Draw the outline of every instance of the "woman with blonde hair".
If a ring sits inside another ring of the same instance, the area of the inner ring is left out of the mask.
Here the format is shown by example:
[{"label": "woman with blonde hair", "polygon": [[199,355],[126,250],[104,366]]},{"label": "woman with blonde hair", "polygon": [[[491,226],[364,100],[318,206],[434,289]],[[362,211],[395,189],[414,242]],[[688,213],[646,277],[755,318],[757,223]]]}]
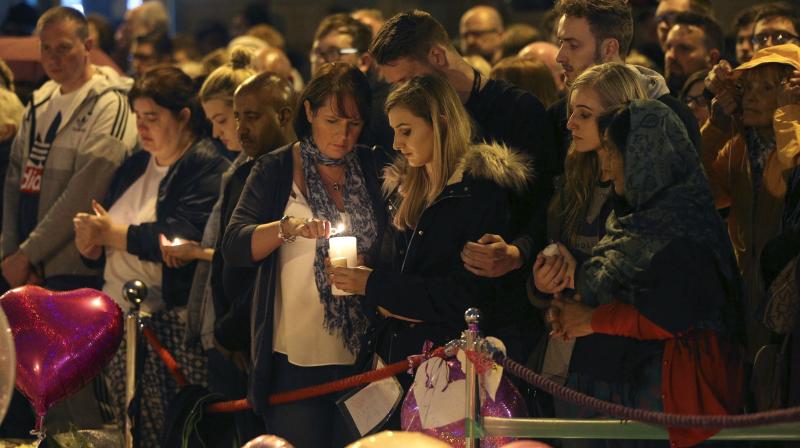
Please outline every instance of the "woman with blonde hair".
[{"label": "woman with blonde hair", "polygon": [[[207,360],[209,390],[231,400],[240,398],[246,394],[247,374],[247,357],[223,344],[217,330],[226,319],[225,310],[215,309],[215,301],[227,303],[234,301],[234,297],[214,297],[223,295],[212,287],[212,271],[218,272],[222,267],[222,258],[215,248],[231,215],[222,209],[227,197],[241,191],[243,181],[235,174],[250,159],[244,152],[238,136],[233,106],[234,93],[238,86],[256,73],[251,67],[252,51],[244,48],[236,48],[231,53],[230,60],[216,69],[206,78],[198,94],[206,119],[210,122],[213,136],[224,144],[227,150],[237,154],[230,167],[223,173],[220,183],[219,196],[206,223],[201,241],[186,241],[182,244],[162,246],[164,260],[176,264],[187,263],[198,260],[190,291],[188,305],[187,340],[200,343]],[[251,411],[242,411],[235,414],[235,434],[240,441],[249,440],[264,432],[263,422]]]},{"label": "woman with blonde hair", "polygon": [[489,75],[490,79],[502,79],[532,93],[541,101],[545,108],[548,108],[559,99],[558,92],[552,74],[546,65],[538,59],[524,58],[517,56],[512,56],[501,59],[492,69]]},{"label": "woman with blonde hair", "polygon": [[459,254],[466,242],[476,240],[487,233],[509,237],[510,215],[509,203],[513,196],[523,193],[531,175],[531,167],[525,157],[503,146],[471,143],[473,129],[468,115],[455,91],[447,81],[437,76],[428,75],[414,78],[398,86],[388,97],[385,108],[395,134],[393,147],[404,156],[386,171],[383,188],[389,199],[392,226],[383,245],[382,258],[373,268],[332,268],[333,280],[336,286],[351,293],[364,295],[364,305],[378,314],[371,333],[378,355],[387,362],[394,362],[421,351],[427,339],[439,346],[458,336],[463,326],[463,313],[468,307],[490,304],[494,299],[498,280],[480,277],[466,270]]},{"label": "woman with blonde hair", "polygon": [[[589,68],[572,83],[568,95],[570,116],[567,125],[572,133],[572,140],[565,162],[565,172],[549,205],[547,217],[547,233],[550,240],[559,242],[557,248],[547,248],[537,256],[533,266],[533,277],[529,289],[529,297],[534,305],[544,310],[550,306],[552,294],[559,293],[571,285],[569,272],[591,255],[592,250],[605,234],[605,223],[613,208],[613,186],[608,177],[603,175],[597,152],[601,142],[597,119],[603,112],[636,99],[646,99],[648,95],[638,73],[623,63],[606,63]],[[594,349],[594,337],[583,338],[577,342],[544,337],[541,343],[547,345],[546,350],[535,350],[543,355],[528,362],[556,381],[565,382],[575,365],[570,359],[584,359],[580,354]],[[556,402],[555,414],[562,415],[561,403]],[[549,313],[545,320],[550,320]]]},{"label": "woman with blonde hair", "polygon": [[[565,172],[548,210],[548,237],[554,241],[560,241],[573,253],[577,253],[580,258],[588,256],[592,248],[603,235],[605,219],[612,208],[608,200],[613,190],[609,182],[602,178],[599,159],[596,152],[600,145],[600,135],[598,131],[597,117],[610,108],[637,99],[646,99],[648,95],[637,73],[623,63],[606,63],[589,68],[572,83],[568,94],[570,115],[567,125],[572,134],[572,140],[565,162]],[[561,255],[547,256],[540,254],[534,265],[534,277],[536,288],[539,292],[550,294],[560,291],[568,280],[563,274],[567,267]]]}]

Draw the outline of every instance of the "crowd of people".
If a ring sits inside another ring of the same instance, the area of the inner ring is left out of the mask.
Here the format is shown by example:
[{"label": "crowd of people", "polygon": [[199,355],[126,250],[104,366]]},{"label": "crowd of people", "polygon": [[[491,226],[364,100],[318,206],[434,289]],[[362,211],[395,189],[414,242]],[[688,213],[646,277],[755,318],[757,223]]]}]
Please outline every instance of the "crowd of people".
[{"label": "crowd of people", "polygon": [[[123,70],[91,64],[90,54],[108,35],[101,21],[64,6],[43,12],[35,27],[47,80],[23,103],[14,91],[13,74],[0,63],[0,152],[5,163],[0,265],[6,289],[34,283],[57,292],[84,287],[101,289],[127,311],[122,285],[136,278],[149,287],[141,309],[147,324],[175,357],[189,380],[228,400],[247,397],[252,407],[207,434],[215,447],[270,432],[299,447],[340,447],[357,438],[334,394],[271,406],[268,395],[337,380],[420,353],[427,344],[442,345],[461,335],[467,307],[482,309],[482,332],[503,340],[508,356],[575,390],[632,407],[682,414],[737,414],[800,404],[800,321],[800,12],[786,3],[766,3],[743,11],[734,22],[735,60],[725,60],[724,34],[707,0],[659,0],[654,23],[664,60],[656,63],[631,48],[635,22],[626,0],[558,0],[552,12],[552,37],[527,24],[507,25],[492,6],[474,6],[462,15],[456,40],[431,13],[413,9],[385,19],[377,9],[331,14],[318,25],[309,54],[310,77],[304,79],[285,52],[285,40],[275,28],[259,24],[221,48],[199,56],[188,43],[168,37],[166,10],[156,1],[129,11],[113,45],[105,44]],[[54,409],[49,426],[69,422],[88,428],[125,420],[125,342],[99,379]],[[140,447],[170,446],[175,436],[177,386],[156,353],[144,354],[137,425]],[[585,418],[604,417],[520,384],[533,416]],[[672,446],[695,446],[714,434],[715,430],[670,428]],[[16,400],[0,434],[26,433],[25,405]],[[347,261],[330,248],[332,236],[356,237],[354,258]],[[398,407],[386,418],[385,429],[400,428]],[[406,374],[396,377],[407,390],[413,379]],[[632,446],[661,446],[665,442],[630,442]],[[608,440],[582,446],[610,446]]]}]

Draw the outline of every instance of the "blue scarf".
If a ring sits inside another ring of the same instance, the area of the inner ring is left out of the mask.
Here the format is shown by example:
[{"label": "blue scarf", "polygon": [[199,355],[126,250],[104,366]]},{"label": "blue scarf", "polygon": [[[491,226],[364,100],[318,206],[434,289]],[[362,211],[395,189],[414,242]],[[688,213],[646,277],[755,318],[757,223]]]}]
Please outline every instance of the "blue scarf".
[{"label": "blue scarf", "polygon": [[635,304],[636,292],[634,280],[637,274],[648,269],[653,257],[674,239],[684,238],[703,244],[714,252],[723,275],[731,283],[735,278],[733,253],[725,227],[715,208],[709,185],[694,148],[681,121],[670,109],[658,101],[637,99],[630,104],[631,116],[630,131],[623,154],[624,160],[624,197],[628,206],[623,212],[616,210],[607,219],[605,236],[594,248],[592,258],[581,266],[584,275],[579,276],[578,290],[588,303],[610,303],[614,298]]},{"label": "blue scarf", "polygon": [[[359,160],[354,150],[341,159],[331,159],[322,154],[310,138],[300,142],[300,149],[307,190],[307,199],[314,218],[329,220],[334,226],[342,221],[342,217],[334,202],[327,193],[316,165],[344,165],[346,174],[344,187],[342,191],[345,211],[350,219],[343,235],[357,237],[358,254],[367,253],[377,236],[377,220],[360,165]],[[337,332],[343,343],[351,353],[357,354],[360,347],[360,339],[367,329],[368,322],[361,306],[362,298],[358,296],[332,296],[329,279],[325,272],[324,260],[328,255],[328,241],[324,239],[317,239],[314,267],[316,283],[321,301],[324,307],[324,328],[331,333]]]}]

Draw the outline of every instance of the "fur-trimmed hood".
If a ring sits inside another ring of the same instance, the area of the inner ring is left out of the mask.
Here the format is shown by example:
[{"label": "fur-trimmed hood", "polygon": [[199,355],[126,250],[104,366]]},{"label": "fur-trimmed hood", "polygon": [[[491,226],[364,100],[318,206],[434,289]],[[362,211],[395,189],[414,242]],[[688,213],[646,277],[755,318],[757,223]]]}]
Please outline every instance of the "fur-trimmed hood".
[{"label": "fur-trimmed hood", "polygon": [[[490,144],[482,143],[474,145],[467,151],[459,162],[455,173],[448,182],[448,185],[460,182],[465,175],[473,178],[489,180],[504,188],[519,194],[525,192],[534,176],[533,162],[530,157],[520,152],[511,149],[504,145],[495,143]],[[386,167],[383,172],[383,190],[388,193],[394,192],[398,188],[407,165],[407,161],[401,157],[392,164]]]}]

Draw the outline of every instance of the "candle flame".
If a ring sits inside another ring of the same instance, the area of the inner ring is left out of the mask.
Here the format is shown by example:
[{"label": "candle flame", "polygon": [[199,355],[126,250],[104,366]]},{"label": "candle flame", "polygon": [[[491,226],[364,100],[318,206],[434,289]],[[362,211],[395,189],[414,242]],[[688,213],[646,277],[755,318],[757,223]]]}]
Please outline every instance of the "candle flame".
[{"label": "candle flame", "polygon": [[342,223],[338,223],[335,228],[331,229],[331,235],[336,235],[344,232],[345,230],[345,225]]}]

